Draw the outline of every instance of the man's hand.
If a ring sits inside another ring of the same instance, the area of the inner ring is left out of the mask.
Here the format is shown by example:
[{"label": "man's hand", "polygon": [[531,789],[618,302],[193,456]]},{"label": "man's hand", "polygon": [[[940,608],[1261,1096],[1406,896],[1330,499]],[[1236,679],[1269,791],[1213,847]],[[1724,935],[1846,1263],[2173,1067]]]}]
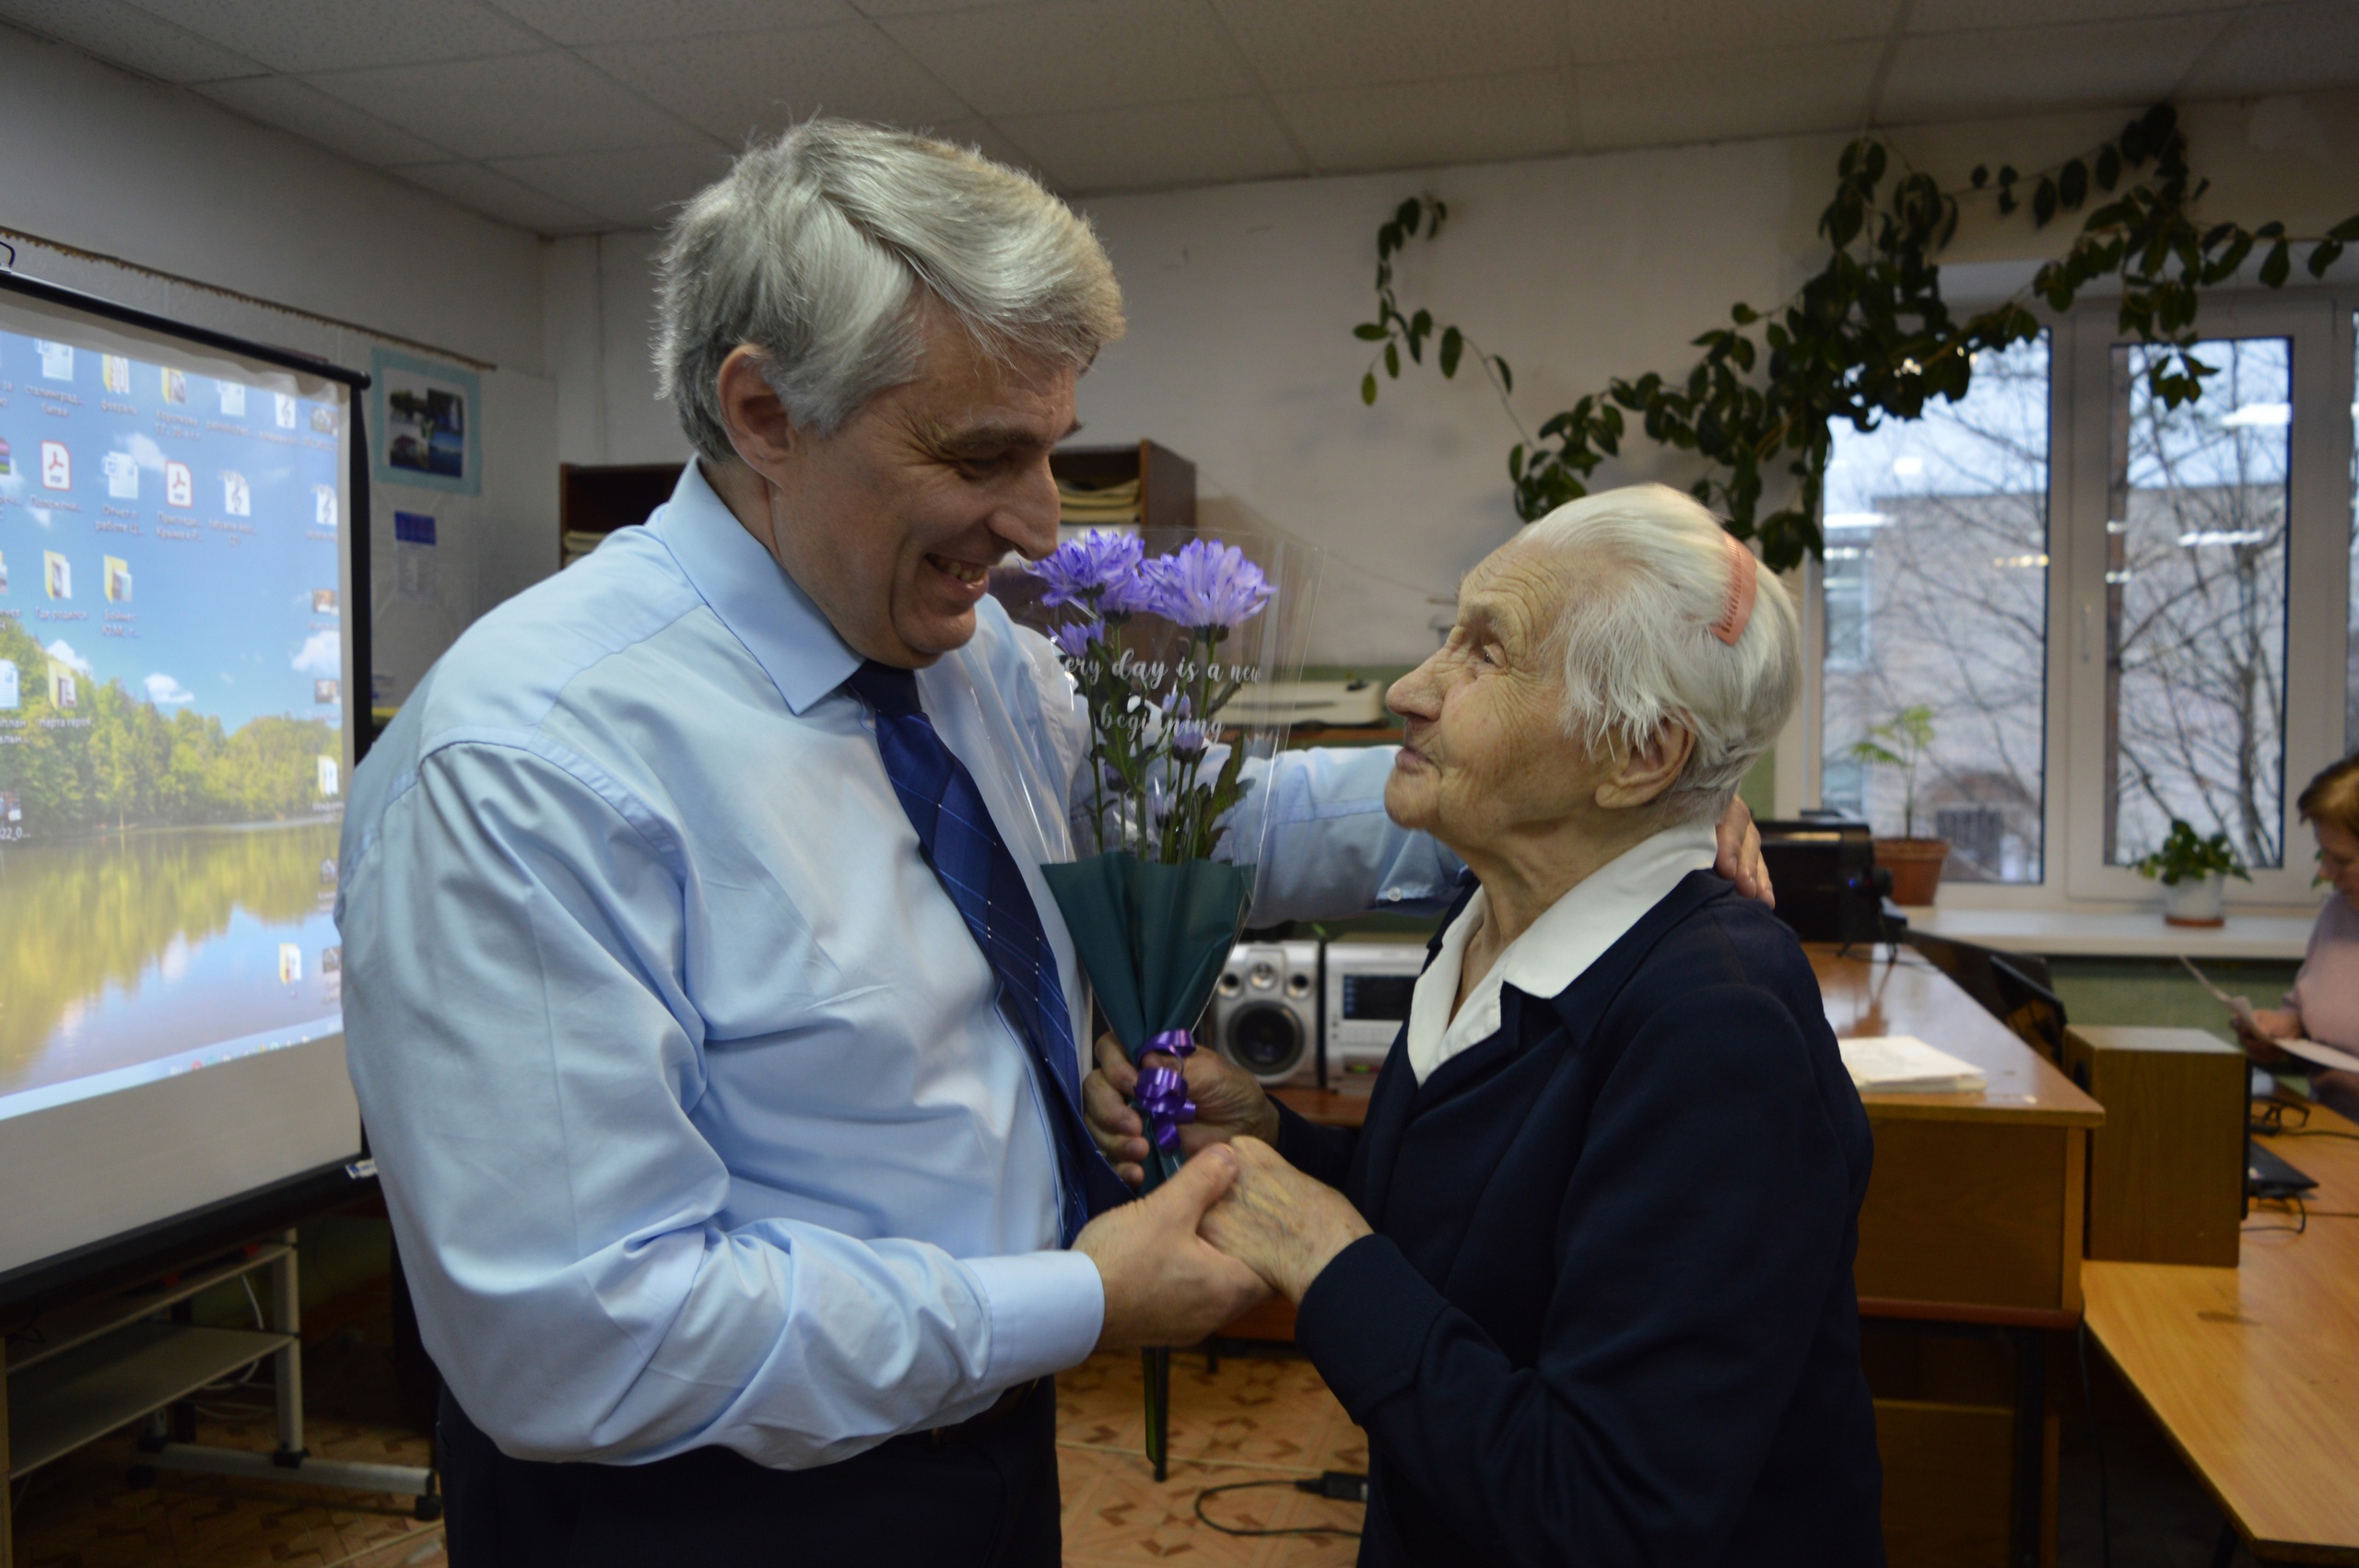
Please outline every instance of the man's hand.
[{"label": "man's hand", "polygon": [[1759,900],[1770,907],[1775,907],[1774,889],[1761,853],[1761,839],[1749,808],[1742,799],[1732,797],[1727,809],[1716,826],[1718,853],[1713,871],[1733,883],[1740,895]]},{"label": "man's hand", "polygon": [[1213,1148],[1192,1159],[1151,1195],[1097,1216],[1078,1235],[1072,1250],[1088,1257],[1099,1270],[1106,1302],[1097,1351],[1195,1343],[1267,1297],[1268,1289],[1254,1270],[1218,1252],[1197,1233],[1207,1209],[1230,1189],[1238,1169],[1238,1156],[1226,1148]]},{"label": "man's hand", "polygon": [[2251,1025],[2240,1018],[2232,1020],[2239,1041],[2252,1059],[2265,1066],[2287,1060],[2288,1055],[2275,1042],[2280,1040],[2302,1037],[2302,1025],[2299,1014],[2290,1010],[2255,1009]]},{"label": "man's hand", "polygon": [[[1187,1158],[1243,1133],[1274,1143],[1278,1127],[1277,1110],[1255,1079],[1213,1049],[1202,1048],[1192,1053],[1181,1066],[1198,1117],[1180,1128],[1180,1153]],[[1102,1035],[1096,1043],[1098,1068],[1084,1082],[1084,1117],[1096,1141],[1121,1177],[1134,1187],[1142,1184],[1148,1146],[1140,1117],[1129,1104],[1139,1076],[1114,1036]],[[1150,1052],[1147,1064],[1175,1065],[1175,1058]]]},{"label": "man's hand", "polygon": [[1297,1303],[1321,1270],[1349,1244],[1371,1233],[1369,1225],[1344,1194],[1295,1169],[1267,1143],[1242,1136],[1230,1145],[1240,1163],[1239,1174],[1225,1198],[1204,1216],[1202,1228],[1205,1238],[1226,1254],[1244,1263],[1291,1301]]}]

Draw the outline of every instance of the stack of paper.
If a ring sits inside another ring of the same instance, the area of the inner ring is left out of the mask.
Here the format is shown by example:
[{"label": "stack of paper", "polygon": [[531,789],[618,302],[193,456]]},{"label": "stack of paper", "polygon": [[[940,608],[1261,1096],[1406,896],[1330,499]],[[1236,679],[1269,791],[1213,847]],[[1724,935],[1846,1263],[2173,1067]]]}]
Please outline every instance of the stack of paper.
[{"label": "stack of paper", "polygon": [[1099,487],[1087,486],[1060,480],[1061,522],[1066,527],[1135,526],[1139,521],[1141,496],[1140,483],[1134,479]]},{"label": "stack of paper", "polygon": [[1891,1036],[1837,1040],[1846,1069],[1860,1092],[1980,1093],[1987,1085],[1986,1074],[1970,1063],[1938,1049],[1913,1036]]}]

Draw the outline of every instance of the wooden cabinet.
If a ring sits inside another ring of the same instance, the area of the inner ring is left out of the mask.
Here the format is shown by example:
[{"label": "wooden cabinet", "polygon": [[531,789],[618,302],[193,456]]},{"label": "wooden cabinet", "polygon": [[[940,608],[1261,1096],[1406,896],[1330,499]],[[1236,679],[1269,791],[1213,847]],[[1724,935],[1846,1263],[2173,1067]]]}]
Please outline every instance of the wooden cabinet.
[{"label": "wooden cabinet", "polygon": [[652,510],[669,499],[685,465],[675,463],[613,465],[559,464],[559,568],[586,555],[612,531],[643,522]]},{"label": "wooden cabinet", "polygon": [[2074,1080],[2107,1108],[2107,1123],[2091,1134],[2086,1255],[2093,1259],[2235,1267],[2238,1262],[2250,1066],[2241,1050],[2202,1031],[2178,1028],[2081,1026],[2065,1033],[2065,1065]]}]

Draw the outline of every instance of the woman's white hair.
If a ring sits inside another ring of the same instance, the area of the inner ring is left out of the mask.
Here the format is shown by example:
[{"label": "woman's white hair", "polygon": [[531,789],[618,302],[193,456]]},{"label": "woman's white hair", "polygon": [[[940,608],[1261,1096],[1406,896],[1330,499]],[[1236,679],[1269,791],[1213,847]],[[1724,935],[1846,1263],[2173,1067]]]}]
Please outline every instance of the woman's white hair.
[{"label": "woman's white hair", "polygon": [[765,377],[799,428],[827,434],[874,395],[921,375],[928,304],[939,304],[990,355],[1030,357],[1083,368],[1125,326],[1111,265],[1086,222],[1027,176],[943,141],[856,123],[814,118],[739,156],[727,174],[691,200],[673,228],[661,260],[661,332],[654,350],[661,386],[698,452],[720,462],[734,460],[716,386],[722,361],[741,345],[760,351]]},{"label": "woman's white hair", "polygon": [[1766,570],[1757,571],[1756,597],[1749,620],[1731,646],[1713,634],[1731,601],[1732,542],[1713,514],[1685,494],[1657,484],[1611,490],[1568,503],[1531,525],[1520,536],[1552,554],[1567,589],[1555,635],[1563,659],[1566,728],[1596,753],[1612,743],[1635,748],[1668,723],[1686,728],[1696,739],[1691,757],[1661,803],[1677,821],[1716,819],[1755,759],[1772,744],[1798,699],[1801,672],[1799,615],[1786,589]]}]

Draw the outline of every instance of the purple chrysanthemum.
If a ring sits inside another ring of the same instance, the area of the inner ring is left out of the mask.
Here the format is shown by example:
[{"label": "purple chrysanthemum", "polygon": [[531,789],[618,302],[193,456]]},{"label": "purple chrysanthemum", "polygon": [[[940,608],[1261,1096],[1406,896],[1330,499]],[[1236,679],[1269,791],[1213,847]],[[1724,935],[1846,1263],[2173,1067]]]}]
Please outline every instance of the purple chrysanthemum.
[{"label": "purple chrysanthemum", "polygon": [[1044,559],[1030,564],[1026,569],[1048,585],[1042,602],[1053,607],[1076,601],[1090,602],[1135,574],[1143,556],[1143,545],[1138,536],[1109,530],[1093,530],[1063,544]]},{"label": "purple chrysanthemum", "polygon": [[1191,761],[1203,755],[1213,737],[1216,726],[1209,720],[1182,720],[1172,726],[1171,747],[1174,755],[1183,760]]},{"label": "purple chrysanthemum", "polygon": [[1103,641],[1105,631],[1103,623],[1094,621],[1084,623],[1069,623],[1057,626],[1050,633],[1051,641],[1066,659],[1077,661],[1085,657],[1091,649]]},{"label": "purple chrysanthemum", "polygon": [[1156,563],[1165,603],[1157,612],[1187,626],[1233,628],[1259,613],[1275,591],[1262,569],[1238,547],[1199,538]]},{"label": "purple chrysanthemum", "polygon": [[1100,604],[1109,614],[1151,614],[1172,619],[1176,605],[1168,581],[1170,556],[1163,556],[1154,560],[1134,562],[1131,569],[1108,586]]}]

